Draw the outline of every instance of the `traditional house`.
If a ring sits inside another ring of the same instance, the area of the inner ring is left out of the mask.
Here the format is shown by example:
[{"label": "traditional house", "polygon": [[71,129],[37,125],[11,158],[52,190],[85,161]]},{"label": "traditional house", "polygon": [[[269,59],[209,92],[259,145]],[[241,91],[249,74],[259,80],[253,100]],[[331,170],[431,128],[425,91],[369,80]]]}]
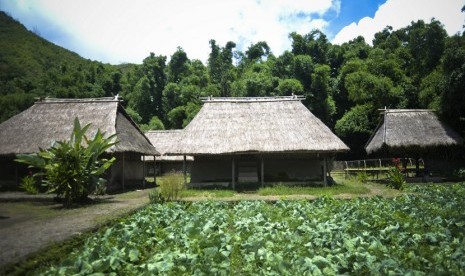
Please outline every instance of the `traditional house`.
[{"label": "traditional house", "polygon": [[61,141],[68,140],[72,132],[74,118],[79,118],[81,125],[92,124],[87,133],[87,137],[93,137],[99,128],[107,136],[115,134],[118,143],[107,150],[107,154],[116,157],[116,161],[106,174],[109,181],[109,188],[128,186],[144,182],[145,172],[144,164],[141,160],[141,155],[159,155],[155,149],[127,114],[117,98],[71,99],[47,99],[37,102],[31,107],[0,124],[0,141],[1,177],[4,183],[9,180],[14,183],[18,183],[18,179],[21,174],[21,167],[13,161],[17,154],[26,154],[39,152],[39,148],[45,149],[50,147],[54,141]]},{"label": "traditional house", "polygon": [[[368,154],[372,154],[378,152],[384,155],[394,155],[400,157],[411,156],[417,159],[426,155],[433,153],[439,149],[441,150],[446,147],[457,146],[463,144],[463,140],[461,136],[443,122],[441,122],[432,110],[406,109],[386,109],[380,111],[382,116],[382,120],[367,143],[365,149]],[[417,163],[417,174],[418,172],[418,161]]]},{"label": "traditional house", "polygon": [[[186,156],[180,155],[176,156],[166,155],[167,151],[171,148],[175,148],[178,147],[179,140],[182,130],[157,130],[145,132],[145,135],[156,148],[161,155],[156,157],[156,162],[154,167],[153,164],[153,156],[148,156],[144,158],[147,163],[148,171],[149,175],[153,175],[155,171],[157,175],[162,175],[173,171],[177,172],[181,172],[185,171],[190,172],[191,165],[194,159],[192,156]],[[183,158],[186,157],[186,160]]]},{"label": "traditional house", "polygon": [[301,102],[302,98],[294,96],[290,97],[240,98],[209,98],[204,100],[203,107],[182,133],[177,147],[170,149],[168,155],[193,155],[194,159],[191,170],[191,185],[219,184],[228,185],[234,189],[237,183],[259,183],[263,185],[267,182],[296,182],[300,183],[317,182],[326,182],[327,176],[327,160],[338,152],[350,150],[335,134],[306,108]]}]

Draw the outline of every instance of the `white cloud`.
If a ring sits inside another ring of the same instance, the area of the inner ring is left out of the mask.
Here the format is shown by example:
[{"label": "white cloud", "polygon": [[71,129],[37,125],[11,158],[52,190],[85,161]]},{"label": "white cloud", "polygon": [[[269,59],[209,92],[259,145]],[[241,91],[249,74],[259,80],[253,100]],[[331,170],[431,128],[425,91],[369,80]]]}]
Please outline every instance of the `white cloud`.
[{"label": "white cloud", "polygon": [[360,35],[364,37],[366,42],[371,44],[375,33],[381,31],[388,25],[396,29],[402,28],[408,26],[412,21],[423,20],[428,23],[433,18],[439,20],[444,26],[449,35],[453,35],[461,31],[464,23],[465,17],[463,13],[461,13],[461,9],[465,4],[463,0],[430,0],[426,1],[422,0],[388,0],[385,4],[381,5],[373,18],[367,17],[363,18],[357,23],[354,22],[342,29],[334,38],[332,42],[336,44],[340,44],[348,41]]},{"label": "white cloud", "polygon": [[206,61],[209,53],[209,40],[214,39],[222,46],[229,40],[246,47],[259,41],[266,41],[275,53],[280,53],[291,45],[287,35],[293,31],[308,33],[314,28],[324,28],[328,23],[319,18],[329,10],[339,12],[340,0],[293,0],[269,0],[265,1],[237,0],[198,0],[194,1],[172,0],[139,0],[135,1],[127,0],[22,0],[17,3],[17,8],[26,12],[37,13],[63,27],[65,32],[72,35],[78,42],[74,45],[63,45],[88,58],[107,61],[112,63],[131,62],[139,63],[152,52],[170,57],[179,45],[183,47],[189,57]]}]

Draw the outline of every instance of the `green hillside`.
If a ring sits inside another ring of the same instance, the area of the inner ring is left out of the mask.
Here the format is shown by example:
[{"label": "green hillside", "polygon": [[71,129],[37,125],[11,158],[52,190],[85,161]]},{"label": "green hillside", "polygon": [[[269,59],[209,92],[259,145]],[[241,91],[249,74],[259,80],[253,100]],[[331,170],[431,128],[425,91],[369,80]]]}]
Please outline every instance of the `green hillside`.
[{"label": "green hillside", "polygon": [[3,12],[0,12],[0,122],[25,109],[33,103],[35,97],[47,96],[52,97],[74,97],[101,96],[106,95],[101,86],[107,73],[117,69],[112,66],[84,59],[77,54],[56,45],[38,36]]},{"label": "green hillside", "polygon": [[49,69],[55,67],[59,67],[61,62],[65,60],[73,64],[84,64],[88,62],[75,53],[60,47],[44,39],[29,31],[22,25],[4,13],[0,11],[0,47],[1,51],[0,62],[0,79],[2,82],[10,80],[13,78],[23,77],[28,79],[33,78],[40,78]]}]

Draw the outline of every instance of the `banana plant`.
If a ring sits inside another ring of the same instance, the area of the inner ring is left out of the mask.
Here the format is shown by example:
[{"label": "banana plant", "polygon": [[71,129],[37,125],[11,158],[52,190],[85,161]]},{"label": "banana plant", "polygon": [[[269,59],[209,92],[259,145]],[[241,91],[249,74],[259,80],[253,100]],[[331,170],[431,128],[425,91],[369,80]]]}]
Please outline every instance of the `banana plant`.
[{"label": "banana plant", "polygon": [[86,135],[86,133],[92,124],[88,124],[82,127],[78,118],[75,118],[73,131],[68,141],[59,141],[54,143],[50,149],[40,149],[38,153],[17,155],[16,161],[22,163],[29,165],[29,167],[38,169],[37,176],[42,176],[42,184],[46,186],[49,193],[56,193],[57,197],[62,198],[64,206],[69,206],[74,202],[87,198],[89,194],[102,188],[106,180],[100,177],[115,161],[114,157],[109,159],[101,157],[104,152],[117,143],[115,135],[105,137],[99,128],[93,138],[89,139]]}]

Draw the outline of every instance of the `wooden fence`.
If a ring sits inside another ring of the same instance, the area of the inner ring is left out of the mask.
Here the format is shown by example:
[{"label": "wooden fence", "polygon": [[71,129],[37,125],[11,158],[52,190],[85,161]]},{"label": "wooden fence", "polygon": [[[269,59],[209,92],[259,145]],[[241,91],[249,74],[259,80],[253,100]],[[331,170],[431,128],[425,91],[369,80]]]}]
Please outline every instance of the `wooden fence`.
[{"label": "wooden fence", "polygon": [[[355,175],[361,173],[366,173],[374,179],[380,179],[385,178],[387,171],[395,165],[393,159],[387,158],[382,159],[366,159],[362,160],[342,161],[335,161],[334,166],[335,171],[343,172],[346,178],[351,175]],[[415,175],[416,170],[415,159],[411,158],[400,158],[399,163],[404,173],[407,177]],[[420,170],[424,168],[424,163],[422,159],[419,159]]]}]

